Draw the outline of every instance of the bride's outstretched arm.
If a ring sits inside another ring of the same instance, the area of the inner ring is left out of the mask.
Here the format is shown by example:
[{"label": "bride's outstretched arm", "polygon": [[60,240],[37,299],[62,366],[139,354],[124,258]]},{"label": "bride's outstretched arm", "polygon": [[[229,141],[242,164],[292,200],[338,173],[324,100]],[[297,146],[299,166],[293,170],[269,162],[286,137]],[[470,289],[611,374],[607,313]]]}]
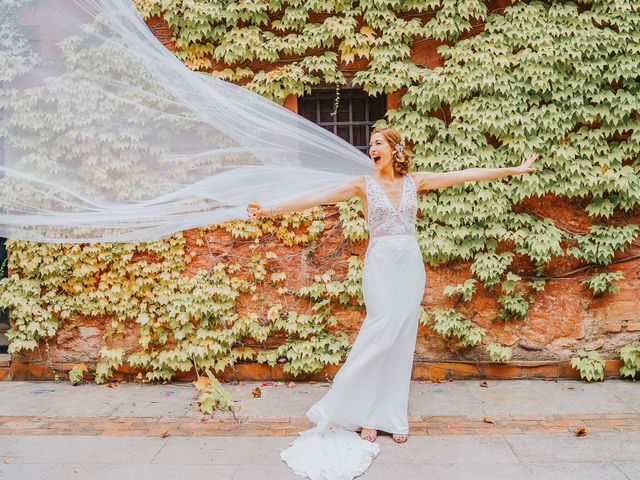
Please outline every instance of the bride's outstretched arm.
[{"label": "bride's outstretched arm", "polygon": [[471,168],[457,171],[445,172],[419,172],[412,174],[418,191],[434,189],[446,187],[470,181],[489,180],[507,176],[530,172],[535,172],[539,169],[530,166],[538,158],[538,153],[532,153],[517,167],[493,168]]},{"label": "bride's outstretched arm", "polygon": [[347,200],[357,195],[362,195],[362,177],[357,177],[352,180],[346,182],[336,187],[312,194],[303,195],[291,201],[270,206],[257,203],[249,203],[247,207],[247,213],[250,219],[260,218],[278,214],[286,213],[303,210],[317,206],[337,203],[341,201]]}]

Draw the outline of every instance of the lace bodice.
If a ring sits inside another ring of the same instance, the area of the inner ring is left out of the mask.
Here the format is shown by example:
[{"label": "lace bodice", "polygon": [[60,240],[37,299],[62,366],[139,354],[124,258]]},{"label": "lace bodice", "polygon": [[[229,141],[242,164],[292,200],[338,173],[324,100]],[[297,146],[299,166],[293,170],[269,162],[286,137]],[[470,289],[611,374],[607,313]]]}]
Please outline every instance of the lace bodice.
[{"label": "lace bodice", "polygon": [[403,190],[401,200],[397,210],[393,205],[379,183],[370,176],[365,175],[366,192],[368,208],[368,227],[371,238],[385,236],[414,234],[417,208],[417,194],[415,184],[410,174],[404,174],[403,179]]}]

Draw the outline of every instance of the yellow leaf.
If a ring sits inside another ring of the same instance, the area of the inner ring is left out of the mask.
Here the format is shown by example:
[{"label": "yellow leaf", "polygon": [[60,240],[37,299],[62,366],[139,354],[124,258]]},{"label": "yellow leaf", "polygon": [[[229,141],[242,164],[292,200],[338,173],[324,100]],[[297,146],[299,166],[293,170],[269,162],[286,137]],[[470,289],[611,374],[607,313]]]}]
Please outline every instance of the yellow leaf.
[{"label": "yellow leaf", "polygon": [[360,29],[360,33],[361,33],[368,36],[374,35],[375,32],[371,27],[367,26],[362,26]]},{"label": "yellow leaf", "polygon": [[205,389],[210,383],[209,377],[201,376],[197,380],[193,382],[194,386],[199,390],[201,391]]}]

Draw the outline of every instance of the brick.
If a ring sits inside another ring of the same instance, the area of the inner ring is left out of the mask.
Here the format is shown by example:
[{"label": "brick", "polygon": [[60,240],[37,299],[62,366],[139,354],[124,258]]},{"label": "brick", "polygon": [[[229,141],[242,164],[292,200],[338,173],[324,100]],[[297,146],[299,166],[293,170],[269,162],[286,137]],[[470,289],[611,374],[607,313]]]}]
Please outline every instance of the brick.
[{"label": "brick", "polygon": [[114,430],[108,429],[103,432],[102,435],[107,436],[146,436],[148,431],[146,430]]},{"label": "brick", "polygon": [[560,370],[558,363],[546,365],[526,366],[522,366],[520,371],[522,377],[531,378],[558,378]]},{"label": "brick", "polygon": [[606,313],[608,319],[619,320],[638,320],[638,314],[637,307],[638,299],[626,300],[621,301],[614,298],[608,305]]},{"label": "brick", "polygon": [[535,426],[540,426],[540,420],[506,420],[496,421],[494,418],[494,421],[500,428],[505,427],[503,428],[514,427],[523,428],[527,428]]},{"label": "brick", "polygon": [[579,371],[575,369],[571,366],[569,362],[564,362],[559,365],[559,378],[580,378]]},{"label": "brick", "polygon": [[617,333],[622,331],[622,321],[618,319],[614,319],[616,320],[608,320],[606,324],[605,329],[607,333]]},{"label": "brick", "polygon": [[235,366],[240,380],[271,380],[271,368],[268,364],[248,363],[246,364],[239,364]]},{"label": "brick", "polygon": [[412,377],[416,379],[430,380],[443,380],[448,378],[449,370],[449,363],[443,363],[439,364],[437,363],[415,363],[413,367],[413,373]]},{"label": "brick", "polygon": [[568,427],[556,426],[530,426],[526,431],[526,433],[541,433],[545,434],[558,433],[566,433],[572,431]]},{"label": "brick", "polygon": [[474,433],[473,429],[471,428],[460,427],[458,428],[449,428],[448,430],[448,434],[453,435],[470,435]]},{"label": "brick", "polygon": [[497,435],[501,434],[508,435],[514,434],[525,433],[522,428],[514,427],[497,427],[490,429],[473,429],[473,433],[479,435],[492,434]]},{"label": "brick", "polygon": [[479,378],[484,376],[483,372],[477,363],[450,362],[449,365],[449,378],[461,379],[474,378]]},{"label": "brick", "polygon": [[428,433],[428,429],[424,427],[420,427],[416,428],[414,427],[410,427],[410,434],[413,435],[419,435],[417,436],[423,435],[427,435]]},{"label": "brick", "polygon": [[12,362],[11,367],[11,372],[12,380],[24,381],[29,380],[30,373],[30,369],[28,364],[24,363],[20,363]]},{"label": "brick", "polygon": [[173,434],[173,430],[170,428],[152,428],[147,431],[146,436],[160,436],[158,437],[166,436],[170,436]]},{"label": "brick", "polygon": [[450,422],[454,422],[460,420],[461,416],[422,416],[423,421],[427,422],[442,423],[446,424]]},{"label": "brick", "polygon": [[584,424],[584,422],[578,419],[552,419],[550,420],[541,420],[539,423],[540,426],[545,427],[551,426],[564,427],[576,427]]},{"label": "brick", "polygon": [[11,354],[1,353],[0,356],[0,367],[4,368],[5,367],[10,367],[11,363]]},{"label": "brick", "polygon": [[431,428],[427,429],[427,434],[432,436],[445,435],[449,434],[449,430],[446,428],[441,429],[435,428]]},{"label": "brick", "polygon": [[629,332],[635,332],[640,331],[640,321],[628,321],[626,325],[625,330]]},{"label": "brick", "polygon": [[604,373],[606,377],[620,377],[619,370],[623,366],[624,362],[621,360],[611,360],[606,360],[605,365]]},{"label": "brick", "polygon": [[55,379],[56,373],[52,370],[48,366],[41,363],[30,363],[29,366],[29,380],[42,380],[51,381]]},{"label": "brick", "polygon": [[43,428],[17,428],[12,430],[12,435],[50,435],[54,434],[49,429]]},{"label": "brick", "polygon": [[520,366],[508,364],[509,363],[486,363],[484,367],[485,374],[487,378],[500,379],[515,378],[519,378],[521,375],[521,370]]}]

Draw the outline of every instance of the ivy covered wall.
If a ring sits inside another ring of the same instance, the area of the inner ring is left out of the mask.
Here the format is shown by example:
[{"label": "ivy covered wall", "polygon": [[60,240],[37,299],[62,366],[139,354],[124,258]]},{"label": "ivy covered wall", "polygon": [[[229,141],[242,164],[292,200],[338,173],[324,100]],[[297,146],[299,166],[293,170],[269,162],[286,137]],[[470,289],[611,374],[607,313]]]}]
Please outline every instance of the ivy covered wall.
[{"label": "ivy covered wall", "polygon": [[[639,315],[640,136],[638,114],[640,102],[640,7],[631,0],[568,2],[486,2],[471,0],[395,1],[135,0],[155,34],[191,68],[234,81],[282,104],[320,84],[361,87],[372,94],[387,92],[400,97],[388,118],[412,142],[417,170],[444,170],[515,165],[532,149],[540,153],[540,174],[453,187],[421,196],[418,235],[428,273],[415,357],[422,360],[575,360],[576,368],[598,371],[600,357],[625,359],[625,375],[633,376],[640,370]],[[11,277],[1,283],[0,305],[12,308],[11,351],[25,359],[63,362],[97,361],[96,379],[103,382],[122,364],[141,369],[147,379],[167,379],[190,368],[220,372],[241,361],[280,364],[286,373],[315,372],[344,358],[364,316],[359,277],[367,235],[358,201],[253,223],[235,222],[178,233],[169,240],[148,244],[86,245],[42,245],[17,241],[9,242]]]}]

